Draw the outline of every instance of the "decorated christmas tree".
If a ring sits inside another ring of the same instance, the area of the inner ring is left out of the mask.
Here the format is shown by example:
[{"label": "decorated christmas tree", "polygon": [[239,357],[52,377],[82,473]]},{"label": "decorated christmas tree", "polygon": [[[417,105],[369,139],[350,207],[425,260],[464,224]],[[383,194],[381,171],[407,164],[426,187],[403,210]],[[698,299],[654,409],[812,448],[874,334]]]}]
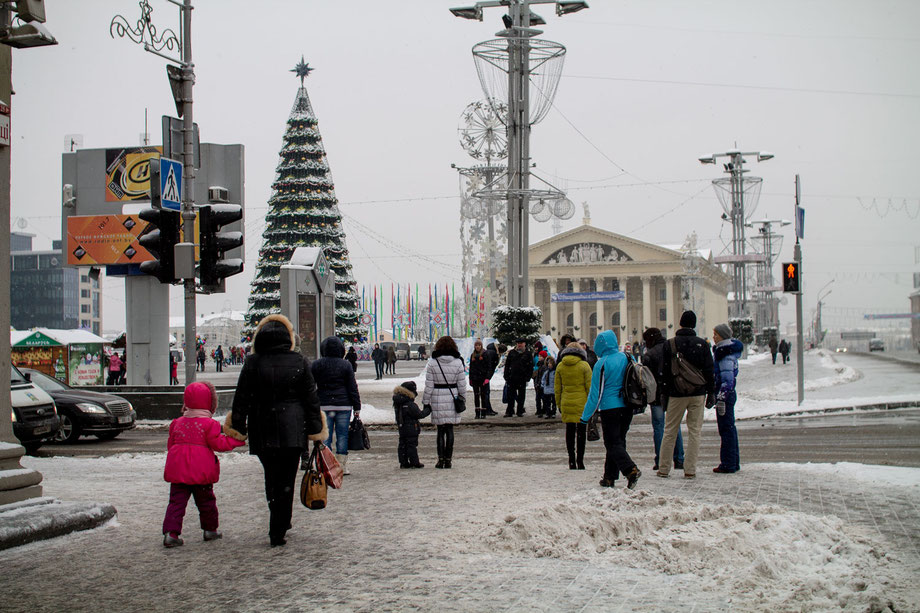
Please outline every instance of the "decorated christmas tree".
[{"label": "decorated christmas tree", "polygon": [[280,312],[280,267],[289,261],[295,248],[307,246],[321,247],[335,275],[335,329],[337,335],[351,342],[367,336],[366,326],[361,325],[357,290],[350,263],[333,183],[317,122],[303,80],[313,70],[302,60],[292,71],[302,80],[288,119],[272,194],[268,202],[269,208],[255,275],[251,285],[251,292],[243,335],[243,342],[251,342],[252,333],[259,321],[267,315]]}]

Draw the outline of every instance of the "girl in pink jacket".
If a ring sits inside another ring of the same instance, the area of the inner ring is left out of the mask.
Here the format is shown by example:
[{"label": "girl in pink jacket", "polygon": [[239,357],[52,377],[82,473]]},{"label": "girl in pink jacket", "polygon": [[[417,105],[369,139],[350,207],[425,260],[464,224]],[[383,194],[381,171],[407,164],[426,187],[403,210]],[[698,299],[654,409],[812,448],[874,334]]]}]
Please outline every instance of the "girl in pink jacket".
[{"label": "girl in pink jacket", "polygon": [[205,542],[223,537],[218,530],[218,511],[212,485],[219,480],[219,463],[214,451],[229,451],[244,444],[245,436],[228,426],[231,422],[227,420],[222,434],[220,423],[211,418],[217,406],[217,393],[211,382],[195,382],[186,387],[184,394],[183,416],[174,420],[169,427],[168,450],[164,474],[164,479],[171,484],[169,502],[163,523],[164,547],[176,547],[185,543],[180,537],[184,515],[189,498],[193,497],[198,509]]}]

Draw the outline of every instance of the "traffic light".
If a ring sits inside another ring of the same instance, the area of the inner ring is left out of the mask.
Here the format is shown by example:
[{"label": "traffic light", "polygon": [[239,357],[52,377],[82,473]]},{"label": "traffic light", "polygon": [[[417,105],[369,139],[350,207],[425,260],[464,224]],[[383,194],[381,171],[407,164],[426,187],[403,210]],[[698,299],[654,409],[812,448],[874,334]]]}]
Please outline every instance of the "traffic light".
[{"label": "traffic light", "polygon": [[783,263],[783,292],[800,292],[800,273],[801,275],[800,263],[797,262]]},{"label": "traffic light", "polygon": [[226,251],[239,247],[243,244],[243,233],[238,231],[220,232],[221,227],[242,219],[242,206],[233,204],[212,204],[199,207],[199,277],[202,290],[206,292],[213,292],[218,290],[223,279],[243,271],[243,262],[241,258],[221,259]]},{"label": "traffic light", "polygon": [[181,221],[179,212],[160,208],[149,208],[141,211],[138,216],[148,223],[147,229],[138,239],[140,244],[158,259],[140,263],[140,270],[145,273],[157,277],[161,283],[174,283],[178,281],[175,276],[175,246],[180,240],[180,229]]}]

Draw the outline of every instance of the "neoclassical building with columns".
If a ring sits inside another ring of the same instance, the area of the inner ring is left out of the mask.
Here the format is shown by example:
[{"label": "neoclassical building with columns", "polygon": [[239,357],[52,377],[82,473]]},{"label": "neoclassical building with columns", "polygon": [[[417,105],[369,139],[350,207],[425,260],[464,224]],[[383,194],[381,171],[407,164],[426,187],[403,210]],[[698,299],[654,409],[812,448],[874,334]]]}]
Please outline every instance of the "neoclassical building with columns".
[{"label": "neoclassical building with columns", "polygon": [[641,341],[642,332],[649,327],[659,327],[667,339],[677,330],[681,312],[690,307],[698,316],[697,332],[699,336],[711,338],[713,326],[728,321],[727,295],[731,278],[712,259],[710,253],[654,245],[585,224],[532,245],[529,249],[529,303],[543,309],[543,330],[557,339],[567,332],[592,344],[600,330],[613,329],[621,343]]}]

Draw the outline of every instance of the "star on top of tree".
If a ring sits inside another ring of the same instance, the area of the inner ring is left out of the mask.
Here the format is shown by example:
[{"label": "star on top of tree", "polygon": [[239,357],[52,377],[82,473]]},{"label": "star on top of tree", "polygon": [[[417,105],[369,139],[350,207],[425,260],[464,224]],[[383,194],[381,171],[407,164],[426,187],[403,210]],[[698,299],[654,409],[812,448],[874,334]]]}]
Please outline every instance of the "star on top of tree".
[{"label": "star on top of tree", "polygon": [[300,61],[291,72],[295,72],[296,76],[300,78],[302,88],[304,80],[314,68],[310,68],[308,63],[304,63],[304,58],[303,55]]}]

